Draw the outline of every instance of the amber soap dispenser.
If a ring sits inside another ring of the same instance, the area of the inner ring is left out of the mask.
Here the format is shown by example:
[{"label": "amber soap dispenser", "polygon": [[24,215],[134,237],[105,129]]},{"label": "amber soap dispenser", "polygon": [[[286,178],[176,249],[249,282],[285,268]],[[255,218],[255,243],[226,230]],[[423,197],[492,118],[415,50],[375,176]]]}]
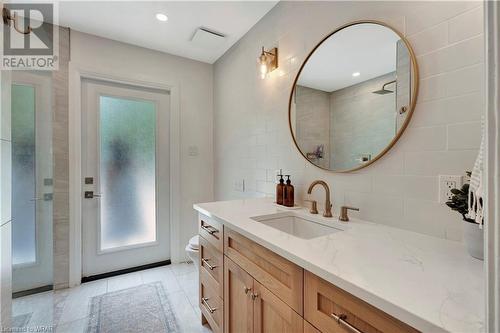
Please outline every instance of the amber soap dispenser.
[{"label": "amber soap dispenser", "polygon": [[276,186],[276,203],[280,205],[283,205],[284,203],[283,199],[284,197],[284,190],[285,186],[283,176],[282,174],[277,175],[280,177],[279,182]]},{"label": "amber soap dispenser", "polygon": [[287,207],[294,207],[294,189],[293,185],[291,185],[290,175],[286,175],[287,179],[286,181],[286,185],[284,186],[283,195],[283,205]]}]

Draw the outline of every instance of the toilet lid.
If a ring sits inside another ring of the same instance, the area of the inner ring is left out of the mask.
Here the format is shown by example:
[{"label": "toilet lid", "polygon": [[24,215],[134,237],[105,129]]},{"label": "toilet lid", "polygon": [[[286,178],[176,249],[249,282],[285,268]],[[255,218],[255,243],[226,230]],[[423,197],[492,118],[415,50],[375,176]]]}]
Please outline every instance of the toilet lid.
[{"label": "toilet lid", "polygon": [[198,235],[194,235],[189,241],[189,245],[191,249],[199,249],[199,237]]}]

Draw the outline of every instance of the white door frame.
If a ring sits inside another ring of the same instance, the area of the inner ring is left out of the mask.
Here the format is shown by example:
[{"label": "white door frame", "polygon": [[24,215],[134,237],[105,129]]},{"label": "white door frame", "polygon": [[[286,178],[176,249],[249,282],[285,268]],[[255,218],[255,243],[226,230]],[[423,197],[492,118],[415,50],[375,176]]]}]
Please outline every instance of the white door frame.
[{"label": "white door frame", "polygon": [[82,79],[93,79],[148,88],[166,90],[170,92],[170,230],[171,262],[180,262],[182,258],[179,240],[180,228],[180,99],[179,84],[166,80],[160,80],[137,73],[132,73],[125,69],[119,72],[114,72],[108,68],[91,66],[70,62],[69,67],[69,193],[70,218],[69,261],[69,287],[76,286],[81,283],[82,271],[82,199],[81,128],[81,106],[82,102],[81,89]]},{"label": "white door frame", "polygon": [[485,23],[484,23],[486,47],[485,51],[486,61],[485,71],[486,75],[486,101],[487,109],[486,126],[487,130],[486,137],[486,165],[484,178],[486,185],[486,190],[485,243],[486,293],[485,297],[486,301],[486,332],[500,332],[500,145],[499,141],[500,133],[500,44],[500,4],[495,1],[485,1],[484,10]]}]

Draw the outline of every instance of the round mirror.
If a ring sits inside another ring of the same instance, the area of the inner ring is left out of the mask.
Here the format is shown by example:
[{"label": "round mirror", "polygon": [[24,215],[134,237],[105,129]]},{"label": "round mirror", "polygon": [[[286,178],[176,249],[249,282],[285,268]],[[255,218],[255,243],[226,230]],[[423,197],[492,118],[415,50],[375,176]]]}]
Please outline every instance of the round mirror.
[{"label": "round mirror", "polygon": [[353,171],[368,166],[384,155],[394,144],[407,126],[413,112],[418,90],[418,72],[414,54],[407,40],[397,31],[383,23],[372,21],[363,21],[349,24],[338,29],[324,38],[311,52],[302,65],[294,82],[289,101],[289,120],[291,133],[297,148],[308,161],[321,168],[337,172]]}]

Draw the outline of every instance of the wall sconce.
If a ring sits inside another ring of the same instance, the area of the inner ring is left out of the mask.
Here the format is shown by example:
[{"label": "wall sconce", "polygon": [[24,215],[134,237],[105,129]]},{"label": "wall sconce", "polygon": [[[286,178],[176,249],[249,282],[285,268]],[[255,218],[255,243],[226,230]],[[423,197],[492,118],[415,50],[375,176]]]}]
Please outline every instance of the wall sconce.
[{"label": "wall sconce", "polygon": [[15,12],[11,14],[10,10],[4,7],[2,10],[2,15],[3,23],[8,26],[11,26],[11,22],[13,22],[13,26],[16,31],[22,34],[29,34],[32,30],[33,29],[29,26],[23,30],[20,29],[18,25],[19,23],[19,18]]},{"label": "wall sconce", "polygon": [[261,79],[263,79],[266,77],[267,73],[269,73],[277,68],[278,68],[278,49],[274,48],[269,51],[265,51],[263,46],[262,51],[260,56],[258,59],[260,65],[260,69]]}]

